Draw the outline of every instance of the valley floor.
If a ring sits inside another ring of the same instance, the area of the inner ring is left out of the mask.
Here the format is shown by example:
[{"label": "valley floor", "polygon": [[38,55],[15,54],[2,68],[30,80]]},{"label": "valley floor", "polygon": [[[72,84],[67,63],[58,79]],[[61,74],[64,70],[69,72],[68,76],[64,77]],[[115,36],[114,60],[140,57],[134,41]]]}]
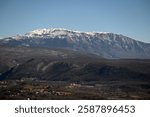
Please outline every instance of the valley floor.
[{"label": "valley floor", "polygon": [[101,81],[95,82],[86,82],[76,83],[72,82],[56,81],[34,81],[27,79],[29,80],[12,80],[0,81],[0,99],[3,100],[17,100],[15,99],[24,100],[29,100],[27,99],[34,100],[55,100],[53,99],[60,100],[64,100],[68,99],[75,100],[73,99],[82,100],[86,100],[84,99],[93,100],[104,100],[102,99],[108,100],[129,99],[133,100],[138,99],[138,100],[145,99],[150,99],[150,84],[146,82],[134,81],[125,82],[115,81],[111,81],[107,82],[105,81],[99,82]]}]

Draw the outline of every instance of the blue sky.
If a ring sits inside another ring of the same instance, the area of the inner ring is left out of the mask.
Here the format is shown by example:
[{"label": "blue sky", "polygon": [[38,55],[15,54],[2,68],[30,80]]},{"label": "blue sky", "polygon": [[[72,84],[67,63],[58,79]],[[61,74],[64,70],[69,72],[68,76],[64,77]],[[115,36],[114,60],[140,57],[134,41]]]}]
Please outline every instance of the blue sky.
[{"label": "blue sky", "polygon": [[23,34],[32,30],[42,28],[65,28],[73,30],[86,31],[110,32],[121,34],[128,36],[135,39],[150,43],[150,0],[0,0],[0,37],[13,36],[17,34]]}]

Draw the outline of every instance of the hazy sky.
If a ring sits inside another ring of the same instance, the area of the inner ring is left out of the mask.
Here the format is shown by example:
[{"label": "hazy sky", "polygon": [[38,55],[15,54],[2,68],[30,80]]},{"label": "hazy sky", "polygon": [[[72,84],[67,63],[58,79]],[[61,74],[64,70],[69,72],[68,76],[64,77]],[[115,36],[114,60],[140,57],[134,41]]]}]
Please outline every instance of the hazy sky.
[{"label": "hazy sky", "polygon": [[23,34],[38,28],[65,28],[74,30],[85,31],[111,32],[125,35],[135,39],[150,43],[150,0],[0,0],[0,37],[13,36],[17,34]]}]

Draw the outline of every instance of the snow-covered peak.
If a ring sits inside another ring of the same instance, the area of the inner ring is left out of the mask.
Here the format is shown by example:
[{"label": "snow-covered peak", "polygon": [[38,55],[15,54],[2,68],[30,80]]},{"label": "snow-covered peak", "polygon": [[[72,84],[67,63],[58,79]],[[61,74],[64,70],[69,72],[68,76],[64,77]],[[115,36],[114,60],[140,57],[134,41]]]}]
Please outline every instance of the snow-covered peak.
[{"label": "snow-covered peak", "polygon": [[69,35],[73,33],[74,32],[79,33],[77,31],[73,31],[62,28],[52,28],[48,29],[40,29],[34,30],[30,32],[25,34],[25,36],[32,36],[30,37],[35,36],[56,36],[65,35]]},{"label": "snow-covered peak", "polygon": [[[37,39],[39,38],[46,39],[44,38],[51,39],[56,38],[63,39],[65,38],[71,41],[77,43],[75,42],[79,42],[81,41],[85,43],[93,42],[96,38],[97,39],[101,41],[105,41],[110,44],[116,43],[133,44],[135,40],[132,39],[127,37],[120,34],[116,34],[108,32],[83,32],[71,30],[66,29],[62,28],[48,28],[50,29],[43,28],[45,29],[40,29],[34,30],[30,32],[25,34],[23,37],[24,39],[29,38],[33,38]],[[21,37],[19,36],[17,37],[15,38],[17,39],[21,39]]]},{"label": "snow-covered peak", "polygon": [[75,50],[94,54],[102,56],[108,58],[126,58],[141,58],[141,56],[145,56],[145,58],[150,58],[150,45],[130,38],[122,35],[121,34],[117,34],[106,32],[84,32],[69,30],[61,28],[52,28],[48,29],[40,29],[34,30],[24,35],[19,35],[12,37],[5,38],[0,40],[0,44],[3,45],[7,44],[9,45],[34,47],[63,48],[71,49]]},{"label": "snow-covered peak", "polygon": [[63,39],[65,38],[74,42],[84,41],[86,43],[85,41],[87,41],[91,42],[95,40],[96,39],[103,41],[107,41],[109,43],[122,43],[122,42],[126,44],[133,43],[133,41],[136,41],[132,39],[127,37],[120,34],[116,34],[108,32],[82,32],[78,31],[70,30],[63,28],[51,28],[47,29],[45,28],[43,29],[37,29],[27,33],[24,35],[18,35],[11,38],[15,40],[26,39],[31,39],[29,38],[34,39],[32,38],[37,39],[46,39],[44,38],[49,39],[58,38]]},{"label": "snow-covered peak", "polygon": [[57,33],[57,31],[59,32],[63,32],[67,33],[65,32],[70,33],[80,33],[93,34],[98,33],[103,34],[107,34],[111,32],[94,32],[96,31],[92,32],[83,32],[75,30],[70,30],[63,28],[51,28],[47,29],[45,28],[43,29],[37,29],[32,31],[26,34],[40,34],[38,35],[43,34],[52,33],[56,31]]},{"label": "snow-covered peak", "polygon": [[57,36],[58,37],[63,37],[61,38],[66,37],[82,37],[83,35],[87,37],[90,36],[94,36],[98,34],[99,35],[106,35],[111,33],[107,32],[83,32],[71,30],[69,30],[62,28],[51,28],[47,29],[43,28],[45,29],[40,29],[34,30],[30,32],[25,34],[26,37],[49,37],[53,38]]}]

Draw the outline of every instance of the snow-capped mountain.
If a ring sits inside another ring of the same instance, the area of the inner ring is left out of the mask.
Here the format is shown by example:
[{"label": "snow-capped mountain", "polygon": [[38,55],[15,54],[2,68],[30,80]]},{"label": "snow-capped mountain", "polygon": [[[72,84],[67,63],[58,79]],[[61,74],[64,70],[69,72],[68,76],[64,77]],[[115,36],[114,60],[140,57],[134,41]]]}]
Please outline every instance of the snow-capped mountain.
[{"label": "snow-capped mountain", "polygon": [[104,32],[82,32],[69,30],[65,29],[54,28],[52,29],[41,29],[35,30],[25,34],[26,35],[19,35],[2,39],[0,41],[0,45],[20,46],[36,47],[53,48],[61,48],[74,50],[82,52],[95,54],[106,58],[150,58],[150,44],[138,41],[122,35]]}]

